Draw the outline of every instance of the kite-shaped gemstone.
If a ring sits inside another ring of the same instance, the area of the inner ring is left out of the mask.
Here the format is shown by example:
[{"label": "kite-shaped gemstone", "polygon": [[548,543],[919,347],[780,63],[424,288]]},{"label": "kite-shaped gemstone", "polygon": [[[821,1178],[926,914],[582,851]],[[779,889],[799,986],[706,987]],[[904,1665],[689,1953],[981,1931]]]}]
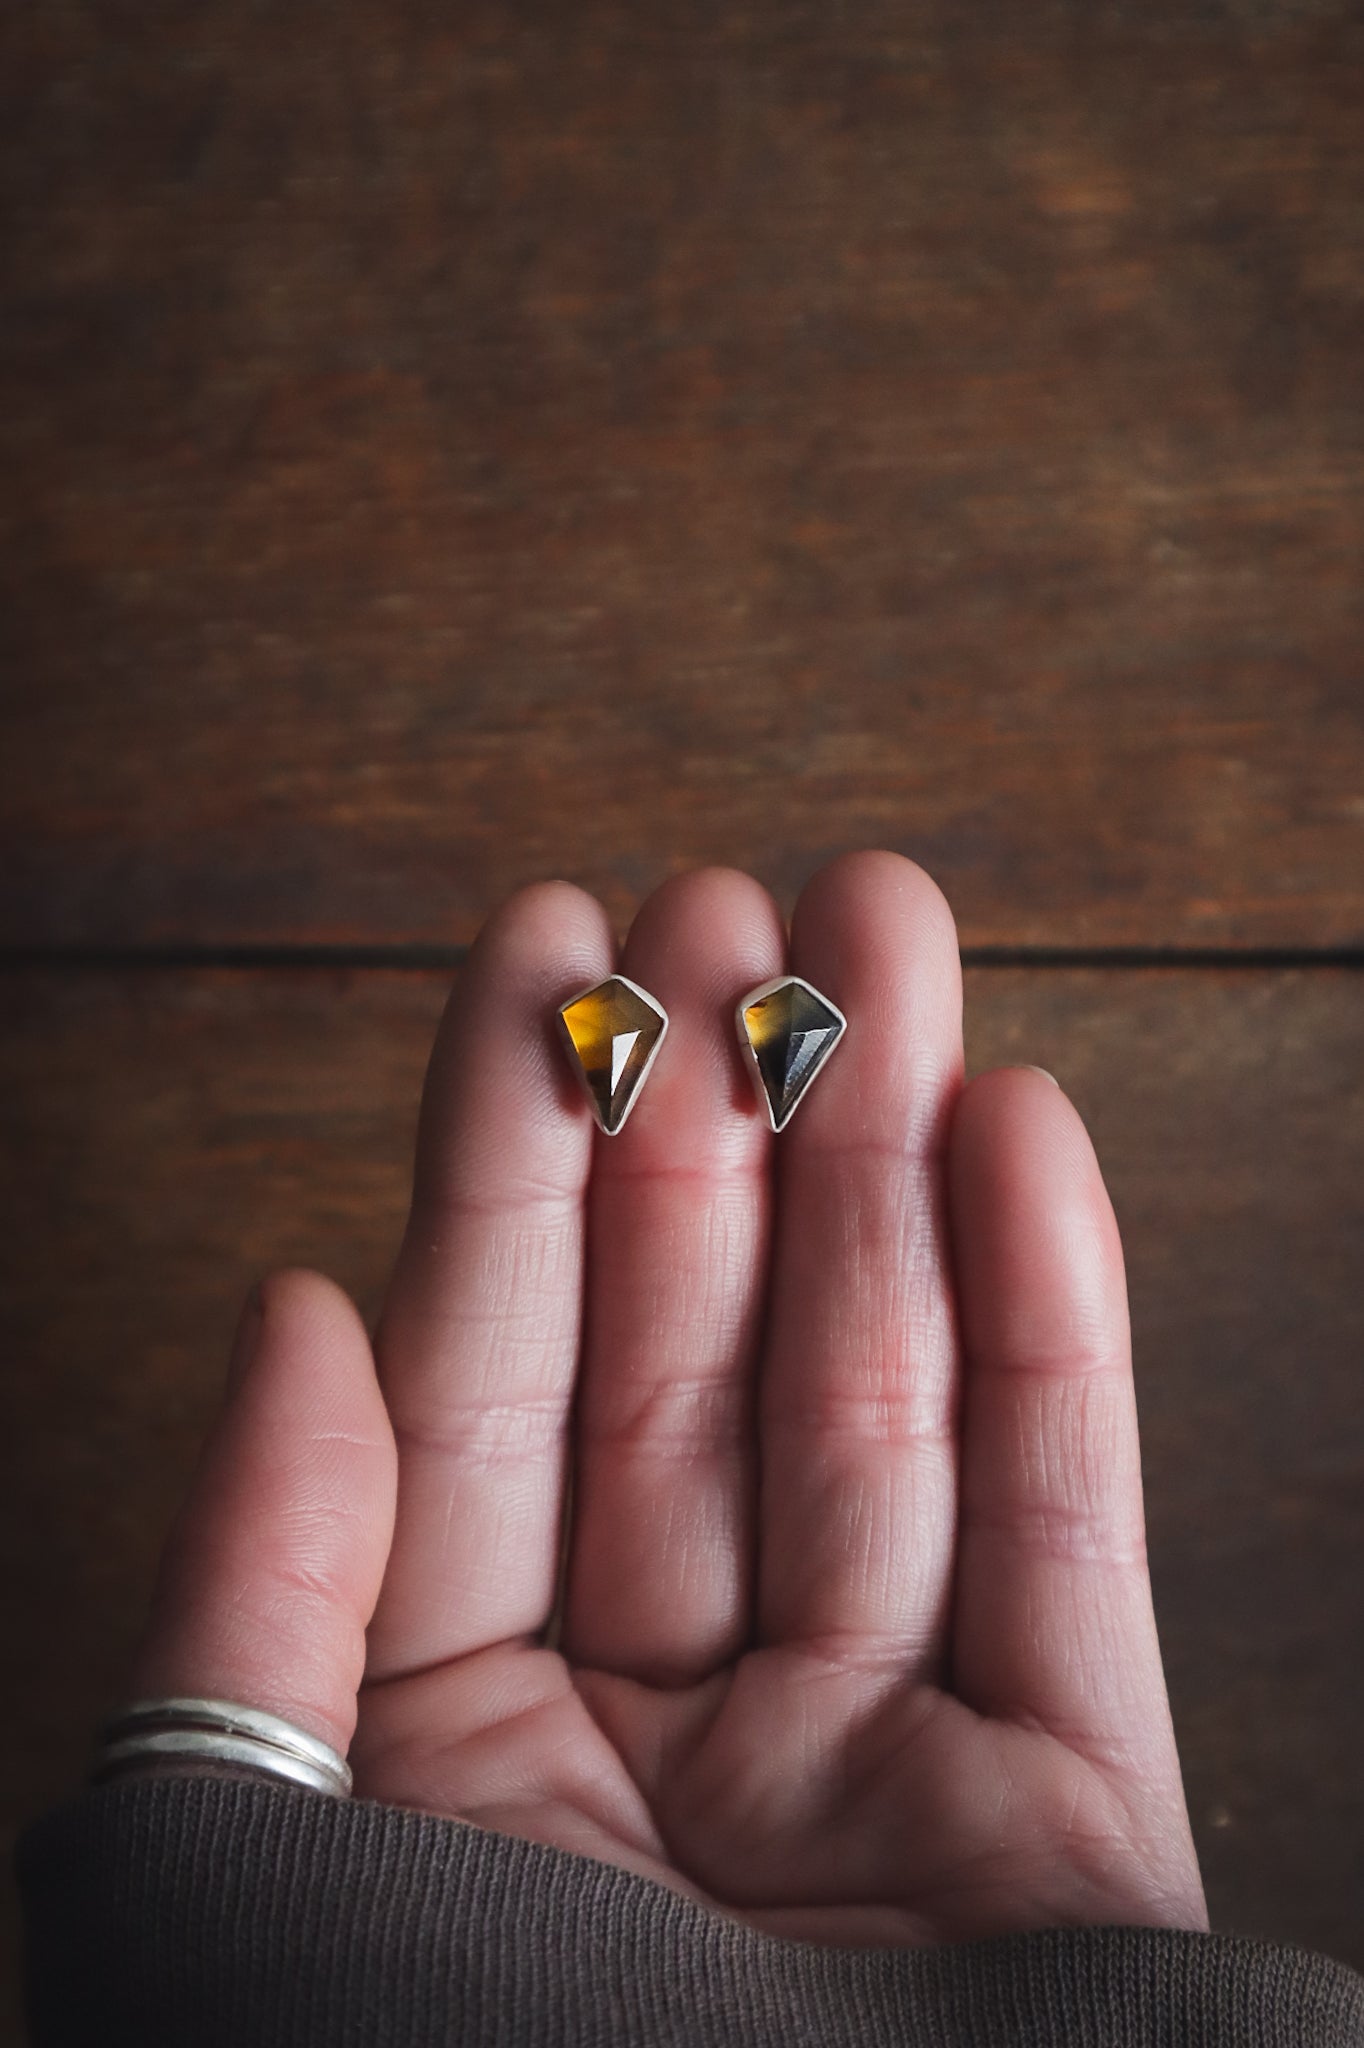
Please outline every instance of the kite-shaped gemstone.
[{"label": "kite-shaped gemstone", "polygon": [[739,1038],[751,1060],[761,1097],[775,1131],[782,1130],[834,1049],[846,1027],[846,1017],[826,998],[799,977],[786,977],[763,985],[741,1000],[736,1015]]},{"label": "kite-shaped gemstone", "polygon": [[558,1014],[563,1039],[599,1126],[608,1136],[620,1132],[667,1031],[667,1013],[643,990],[622,976],[613,976],[564,1004]]}]

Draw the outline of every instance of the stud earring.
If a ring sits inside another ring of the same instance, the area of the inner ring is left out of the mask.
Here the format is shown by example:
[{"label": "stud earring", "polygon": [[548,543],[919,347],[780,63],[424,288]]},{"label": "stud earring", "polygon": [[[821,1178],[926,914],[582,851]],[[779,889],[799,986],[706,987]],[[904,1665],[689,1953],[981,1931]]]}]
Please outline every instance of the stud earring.
[{"label": "stud earring", "polygon": [[833,1003],[800,977],[786,976],[769,981],[750,991],[737,1005],[736,1022],[739,1041],[748,1058],[760,1098],[767,1111],[773,1131],[781,1132],[846,1030],[846,1019]]},{"label": "stud earring", "polygon": [[661,1046],[668,1027],[668,1016],[660,1004],[644,990],[621,975],[614,975],[565,1002],[557,1012],[557,1024],[571,1064],[602,1132],[613,1136],[622,1129]]}]

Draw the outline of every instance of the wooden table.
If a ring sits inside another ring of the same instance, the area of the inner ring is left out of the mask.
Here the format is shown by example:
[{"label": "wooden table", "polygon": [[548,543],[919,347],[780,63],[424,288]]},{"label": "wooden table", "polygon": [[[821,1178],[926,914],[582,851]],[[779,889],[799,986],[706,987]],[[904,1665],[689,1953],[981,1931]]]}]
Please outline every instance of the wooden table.
[{"label": "wooden table", "polygon": [[8,24],[0,103],[7,236],[0,332],[4,1136],[11,1705],[1,1757],[12,1824],[70,1783],[143,1604],[158,1542],[215,1401],[237,1297],[264,1265],[317,1262],[374,1308],[399,1227],[419,1076],[453,962],[489,906],[518,881],[559,872],[598,890],[620,922],[659,878],[705,860],[750,867],[785,901],[830,852],[881,843],[919,859],[952,901],[966,954],[969,1068],[1024,1058],[1054,1068],[1093,1130],[1127,1243],[1157,1603],[1193,1817],[1217,1926],[1317,1946],[1364,1966],[1364,1401],[1364,1013],[1364,403],[1364,19],[1343,0],[943,7],[916,0],[421,5],[383,0],[261,11],[210,0],[190,11],[33,7]]}]

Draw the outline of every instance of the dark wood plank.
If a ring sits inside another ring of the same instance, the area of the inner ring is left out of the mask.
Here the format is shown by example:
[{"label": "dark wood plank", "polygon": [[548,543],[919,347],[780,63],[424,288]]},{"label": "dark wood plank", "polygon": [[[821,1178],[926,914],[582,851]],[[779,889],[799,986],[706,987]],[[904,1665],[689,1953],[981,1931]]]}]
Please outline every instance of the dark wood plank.
[{"label": "dark wood plank", "polygon": [[4,1358],[0,1520],[7,1682],[0,1694],[0,1816],[6,1852],[0,1931],[0,2043],[25,2042],[14,2007],[14,1914],[8,1850],[18,1820],[61,1794],[84,1771],[93,1722],[119,1688],[163,1536],[221,1392],[229,1335],[251,1279],[277,1262],[324,1266],[375,1312],[401,1225],[417,1090],[445,990],[431,977],[326,975],[267,978],[231,976],[0,978],[0,1219],[0,1358]]},{"label": "dark wood plank", "polygon": [[489,901],[519,880],[562,871],[598,889],[621,916],[662,873],[706,859],[738,862],[789,898],[827,852],[886,843],[923,860],[948,888],[967,943],[1363,943],[1364,408],[1358,358],[1364,275],[1364,21],[1349,0],[944,9],[918,0],[522,4],[364,0],[266,15],[214,0],[193,9],[17,9],[0,78],[6,249],[0,319],[0,468],[5,484],[0,935],[27,943],[465,938]]},{"label": "dark wood plank", "polygon": [[[1358,976],[1336,973],[973,971],[967,977],[969,1066],[1030,1058],[1055,1069],[1093,1129],[1128,1246],[1157,1602],[1193,1816],[1218,1926],[1309,1943],[1364,1965],[1359,1908],[1364,1798],[1358,1755],[1359,1646],[1364,1625],[1364,1427],[1358,1389],[1364,1313],[1357,1277],[1364,1226],[1364,1024]],[[1,1494],[11,1565],[5,1632],[13,1665],[0,1752],[0,1805],[12,1824],[58,1795],[82,1769],[91,1723],[117,1685],[163,1532],[217,1401],[235,1309],[251,1278],[277,1261],[319,1263],[374,1310],[399,1230],[419,1080],[444,989],[434,976],[221,975],[9,977],[3,1045],[7,1087],[0,1115],[9,1468]]]}]

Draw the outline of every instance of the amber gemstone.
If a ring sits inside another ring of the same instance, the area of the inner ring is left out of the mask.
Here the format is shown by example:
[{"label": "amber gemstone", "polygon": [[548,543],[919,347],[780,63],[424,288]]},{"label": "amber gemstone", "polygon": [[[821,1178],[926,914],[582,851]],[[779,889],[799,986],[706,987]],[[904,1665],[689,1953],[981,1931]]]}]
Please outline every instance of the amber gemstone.
[{"label": "amber gemstone", "polygon": [[667,1014],[647,993],[621,976],[613,976],[565,1004],[558,1013],[563,1037],[600,1127],[610,1136],[620,1132],[667,1030]]},{"label": "amber gemstone", "polygon": [[846,1027],[846,1020],[836,1007],[804,981],[791,977],[756,989],[738,1006],[739,1037],[750,1054],[774,1130],[781,1131],[830,1055]]}]

